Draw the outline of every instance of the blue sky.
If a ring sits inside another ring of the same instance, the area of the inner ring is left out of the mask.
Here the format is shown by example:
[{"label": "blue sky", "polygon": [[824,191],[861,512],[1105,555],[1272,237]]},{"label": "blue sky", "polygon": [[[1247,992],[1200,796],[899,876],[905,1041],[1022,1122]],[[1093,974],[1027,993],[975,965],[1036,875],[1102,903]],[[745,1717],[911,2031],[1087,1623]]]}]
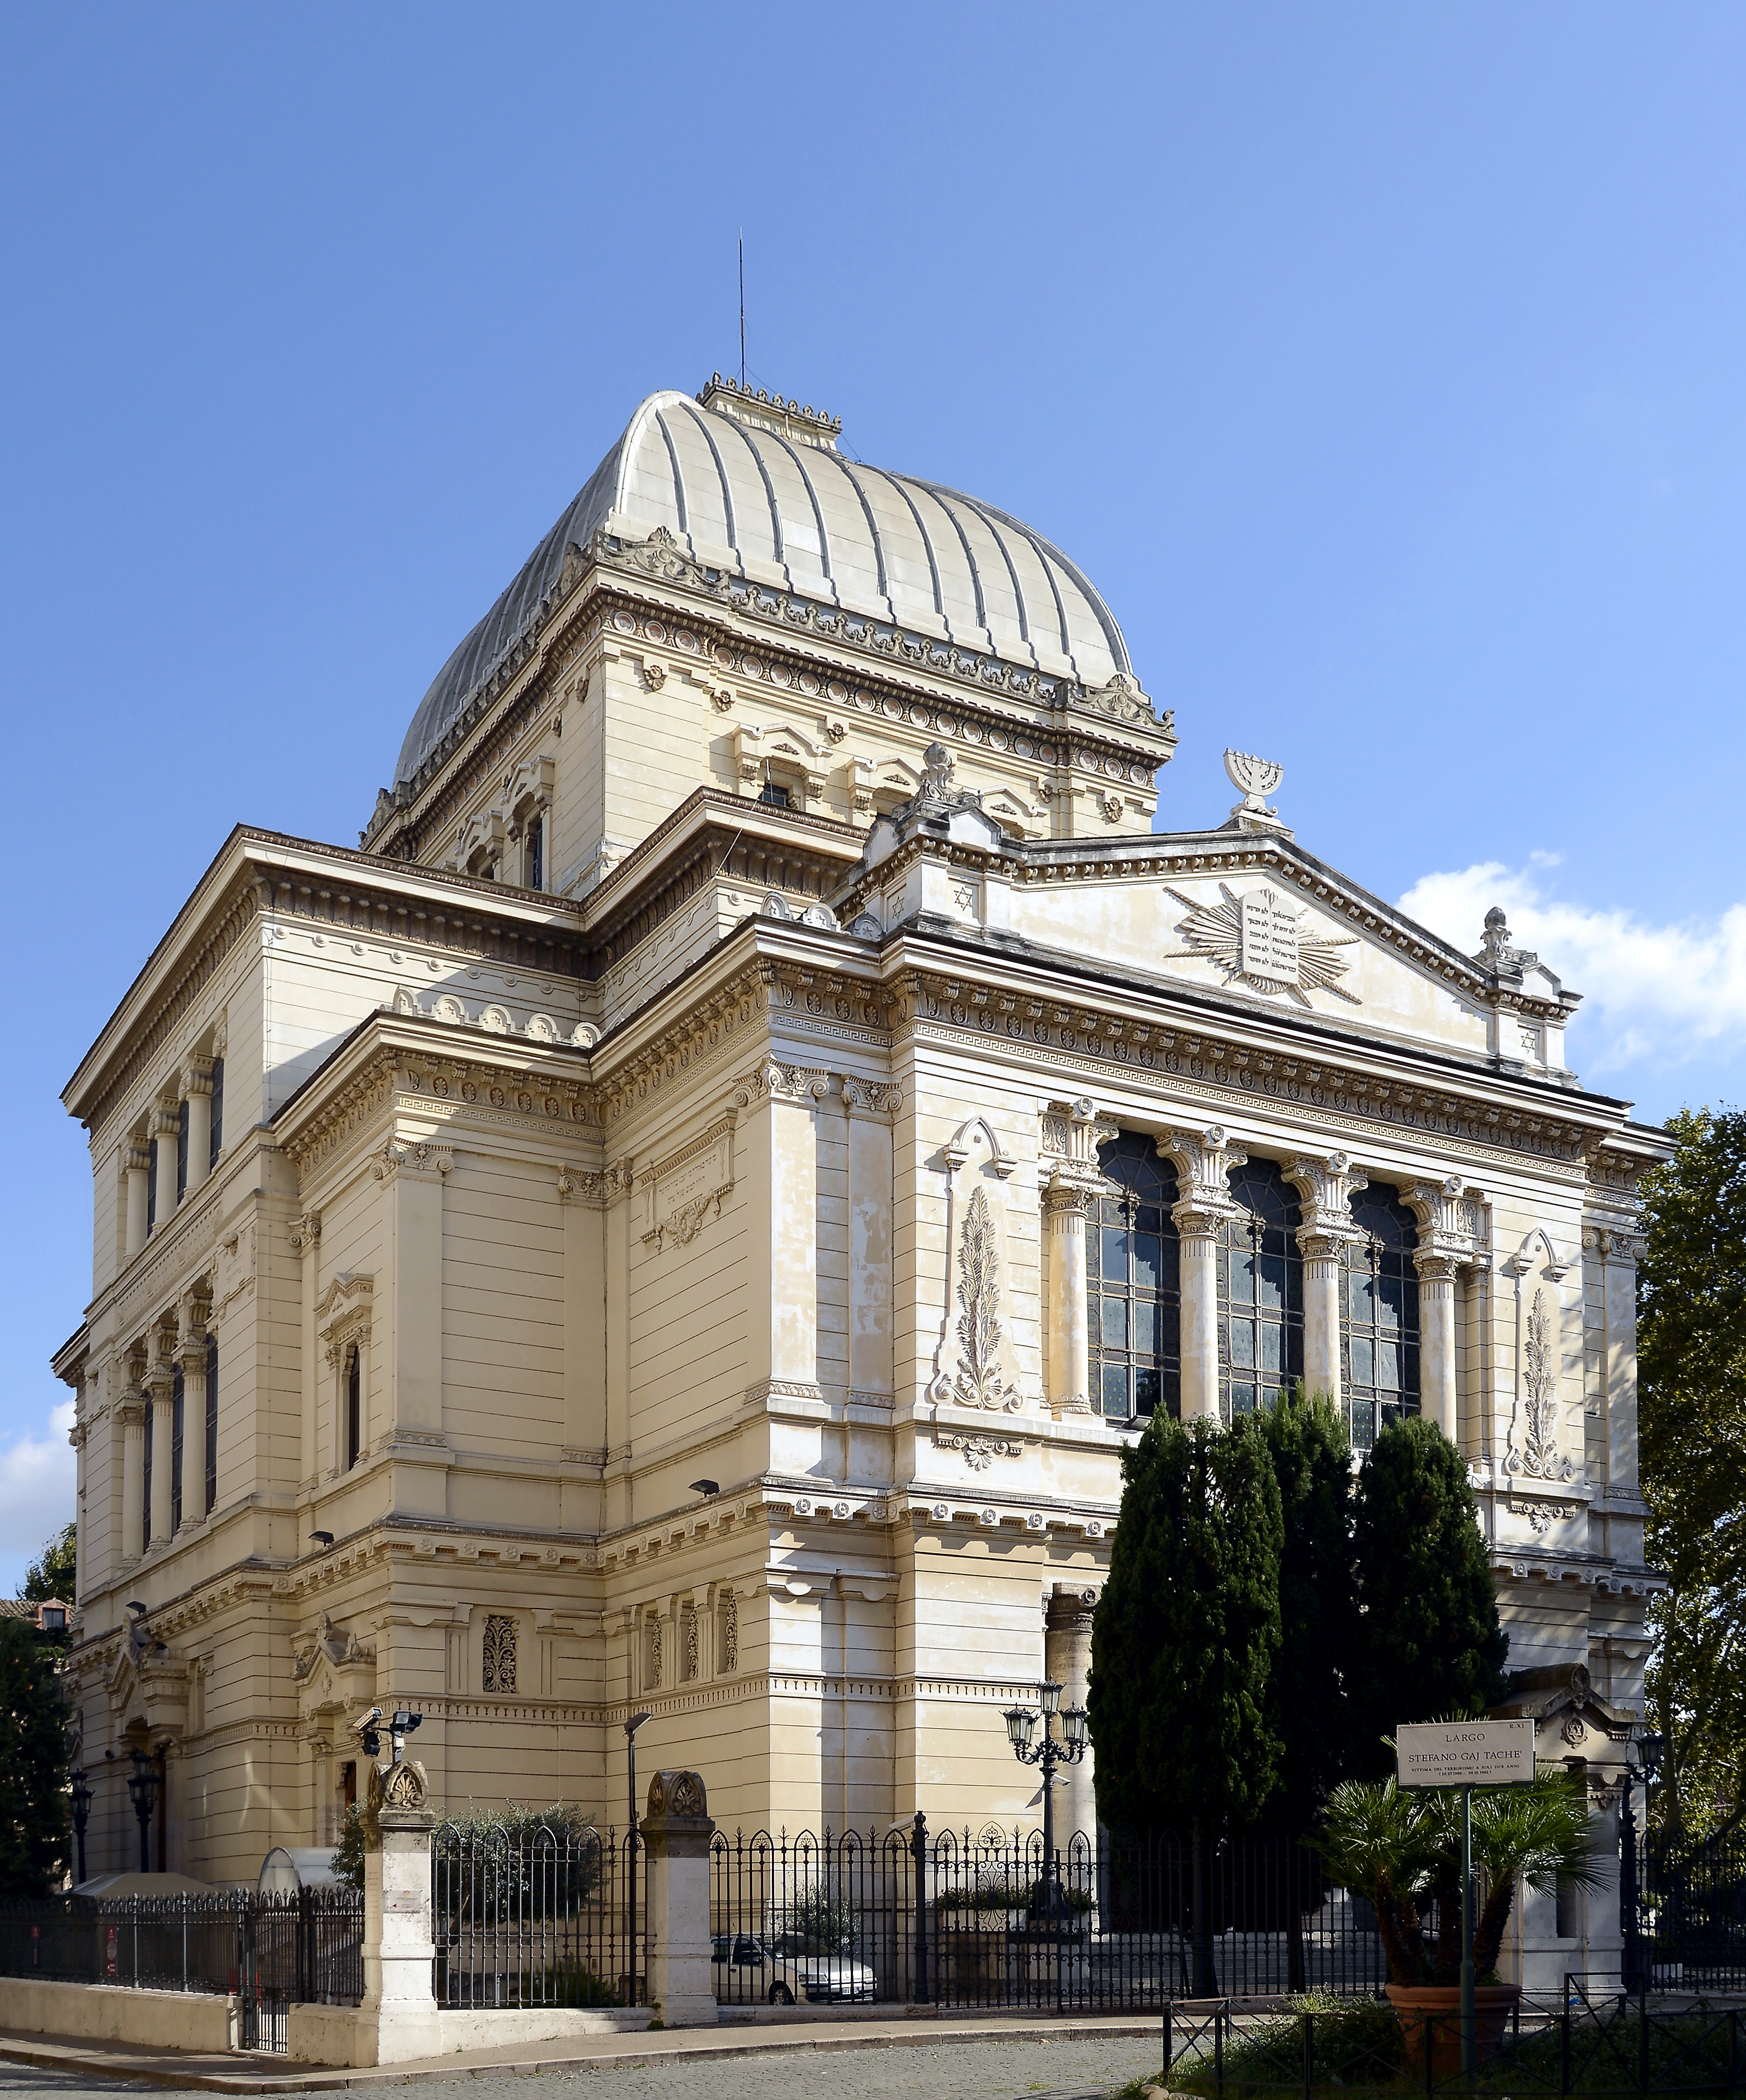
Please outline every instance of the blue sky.
[{"label": "blue sky", "polygon": [[366,818],[424,686],[654,387],[695,387],[737,359],[734,235],[744,226],[753,377],[839,414],[857,455],[972,491],[1055,537],[1100,585],[1182,743],[1161,784],[1164,827],[1220,819],[1227,743],[1284,761],[1280,807],[1306,845],[1469,946],[1491,901],[1587,1000],[1569,1049],[1585,1079],[1658,1118],[1683,1102],[1739,1098],[1746,1006],[1746,884],[1736,862],[1746,536],[1746,11],[1733,7],[1360,4],[927,8],[29,6],[0,4],[1,624],[12,832],[5,1246],[11,1348],[0,1383],[0,1587],[72,1502],[47,1354],[77,1323],[90,1281],[86,1156],[55,1097],[81,1053],[233,821],[349,841]]}]

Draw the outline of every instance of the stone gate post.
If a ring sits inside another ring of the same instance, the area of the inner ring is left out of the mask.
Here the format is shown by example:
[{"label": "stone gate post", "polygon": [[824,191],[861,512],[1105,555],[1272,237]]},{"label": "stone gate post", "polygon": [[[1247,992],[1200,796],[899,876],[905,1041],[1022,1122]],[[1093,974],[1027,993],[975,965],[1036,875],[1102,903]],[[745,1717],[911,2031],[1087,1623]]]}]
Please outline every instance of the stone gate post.
[{"label": "stone gate post", "polygon": [[645,1846],[649,1996],[667,2027],[715,2024],[717,2016],[712,1956],[710,1895],[710,1845],[716,1827],[708,1814],[705,1788],[699,1774],[682,1771],[660,1771],[650,1781],[646,1813],[639,1827]]},{"label": "stone gate post", "polygon": [[371,1771],[371,1820],[379,1827],[379,1843],[367,1843],[365,1859],[364,1991],[360,2007],[360,2025],[375,2033],[374,2064],[401,2062],[440,2054],[438,2009],[433,1990],[432,1834],[434,1819],[425,1805],[426,1785],[423,1766],[409,1762]]}]

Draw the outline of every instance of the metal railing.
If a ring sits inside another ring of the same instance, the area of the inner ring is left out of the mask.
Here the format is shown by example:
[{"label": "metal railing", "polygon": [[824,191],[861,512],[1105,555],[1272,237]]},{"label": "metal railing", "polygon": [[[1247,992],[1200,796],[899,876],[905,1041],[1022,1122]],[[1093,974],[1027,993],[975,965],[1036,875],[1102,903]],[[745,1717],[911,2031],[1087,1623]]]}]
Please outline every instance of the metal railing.
[{"label": "metal railing", "polygon": [[640,1958],[637,1921],[628,1917],[628,1838],[591,1827],[501,1830],[445,1824],[436,1830],[433,1842],[433,1928],[435,1942],[434,1990],[439,2004],[453,2007],[615,2006],[644,2001],[646,1961]]},{"label": "metal railing", "polygon": [[[1621,1892],[1627,1908],[1625,1923],[1627,1981],[1650,1989],[1713,1992],[1746,1991],[1746,1838],[1735,1832],[1725,1839],[1671,1840],[1654,1831],[1637,1836],[1636,1873],[1622,1877]],[[1636,1901],[1634,1943],[1629,1905],[1634,1882]]]},{"label": "metal railing", "polygon": [[1209,1846],[1197,1877],[1191,1849],[1171,1838],[1074,1833],[1047,1869],[1039,1834],[1000,1829],[930,1832],[922,1815],[887,1833],[718,1833],[712,1846],[712,1924],[716,1999],[724,2004],[902,2001],[1054,2010],[1156,2010],[1190,1990],[1197,1939],[1216,1992],[1248,1997],[1312,1989],[1347,1995],[1374,1994],[1385,1979],[1382,1949],[1369,1905],[1329,1886],[1316,1855],[1298,1842],[1263,1838]]},{"label": "metal railing", "polygon": [[284,2049],[285,2014],[293,2002],[355,2005],[363,1995],[364,1899],[357,1890],[338,1887],[306,1889],[282,1895],[252,1890],[99,1899],[73,1895],[0,1903],[0,1974],[51,1981],[229,1996],[238,1999],[244,2046]]}]

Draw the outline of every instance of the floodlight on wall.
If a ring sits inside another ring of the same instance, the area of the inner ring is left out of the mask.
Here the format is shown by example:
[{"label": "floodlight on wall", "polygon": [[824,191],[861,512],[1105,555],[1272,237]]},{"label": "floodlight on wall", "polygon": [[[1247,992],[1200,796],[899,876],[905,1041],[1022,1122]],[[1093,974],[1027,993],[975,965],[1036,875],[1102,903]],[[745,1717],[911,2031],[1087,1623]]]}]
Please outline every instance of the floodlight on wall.
[{"label": "floodlight on wall", "polygon": [[130,1600],[126,1608],[136,1614],[143,1616],[147,1612],[148,1606],[143,1602],[137,1600]]},{"label": "floodlight on wall", "polygon": [[716,1497],[720,1492],[720,1484],[713,1480],[703,1479],[690,1484],[690,1490],[708,1498]]},{"label": "floodlight on wall", "polygon": [[332,1532],[325,1530],[315,1530],[309,1534],[311,1542],[324,1550],[333,1546],[335,1536]]}]

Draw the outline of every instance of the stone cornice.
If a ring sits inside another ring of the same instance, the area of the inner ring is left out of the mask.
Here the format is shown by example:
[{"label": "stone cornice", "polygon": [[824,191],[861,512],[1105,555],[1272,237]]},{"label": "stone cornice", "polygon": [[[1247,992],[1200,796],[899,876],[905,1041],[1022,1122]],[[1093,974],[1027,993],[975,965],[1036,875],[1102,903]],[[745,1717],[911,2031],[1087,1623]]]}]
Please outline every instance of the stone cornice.
[{"label": "stone cornice", "polygon": [[[703,569],[687,558],[646,562],[647,544],[626,546],[603,536],[571,571],[545,610],[458,716],[409,790],[381,801],[365,838],[384,855],[420,853],[495,771],[582,649],[612,633],[819,706],[900,719],[915,729],[1007,755],[1021,765],[1077,765],[1149,792],[1177,743],[1171,715],[1160,720],[1131,680],[1091,691],[1068,678],[1006,664],[990,652],[970,651],[800,597]],[[844,655],[865,661],[864,685],[844,677]]]}]

